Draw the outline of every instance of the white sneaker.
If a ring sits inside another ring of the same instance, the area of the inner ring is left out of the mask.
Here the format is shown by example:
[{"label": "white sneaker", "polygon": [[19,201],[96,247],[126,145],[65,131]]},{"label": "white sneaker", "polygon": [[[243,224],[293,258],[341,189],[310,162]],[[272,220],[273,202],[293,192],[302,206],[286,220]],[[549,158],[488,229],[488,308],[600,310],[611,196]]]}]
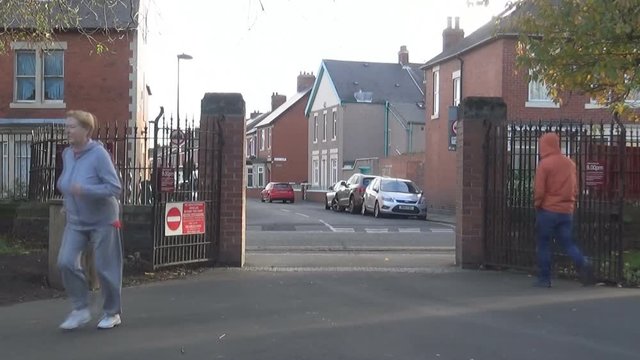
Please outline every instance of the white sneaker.
[{"label": "white sneaker", "polygon": [[88,323],[91,319],[91,315],[89,309],[84,309],[80,310],[75,310],[70,313],[67,317],[65,321],[59,326],[60,329],[65,330],[72,330],[80,327]]},{"label": "white sneaker", "polygon": [[115,327],[121,324],[121,319],[119,314],[115,314],[117,315],[110,316],[106,315],[102,318],[97,327],[100,329],[110,329]]}]

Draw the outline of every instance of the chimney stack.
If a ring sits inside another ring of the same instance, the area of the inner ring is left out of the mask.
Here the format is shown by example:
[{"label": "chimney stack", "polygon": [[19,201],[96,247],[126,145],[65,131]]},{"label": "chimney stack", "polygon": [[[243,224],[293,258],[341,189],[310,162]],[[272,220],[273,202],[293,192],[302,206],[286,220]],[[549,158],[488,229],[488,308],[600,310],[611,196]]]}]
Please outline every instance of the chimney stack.
[{"label": "chimney stack", "polygon": [[250,114],[250,119],[254,119],[261,115],[262,114],[258,111],[255,111]]},{"label": "chimney stack", "polygon": [[452,27],[452,18],[447,16],[447,28],[443,32],[443,51],[447,51],[457,45],[460,41],[464,39],[464,31],[460,27],[459,17],[455,17],[455,28]]},{"label": "chimney stack", "polygon": [[272,94],[271,102],[272,104],[272,111],[276,110],[278,107],[285,103],[287,99],[285,95],[281,95],[276,92]]},{"label": "chimney stack", "polygon": [[409,64],[409,53],[407,49],[407,46],[403,45],[398,53],[398,61],[400,65],[404,66],[408,66]]},{"label": "chimney stack", "polygon": [[297,78],[297,92],[302,92],[307,90],[312,87],[313,87],[314,84],[316,79],[313,73],[300,72],[300,73]]}]

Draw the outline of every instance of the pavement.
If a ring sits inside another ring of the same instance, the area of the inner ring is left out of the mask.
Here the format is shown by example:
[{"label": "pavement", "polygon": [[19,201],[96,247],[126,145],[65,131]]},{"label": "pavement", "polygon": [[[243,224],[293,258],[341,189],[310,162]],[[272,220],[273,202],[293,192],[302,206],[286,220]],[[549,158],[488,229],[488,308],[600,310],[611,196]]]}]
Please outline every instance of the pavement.
[{"label": "pavement", "polygon": [[[92,326],[71,332],[61,332],[57,328],[69,306],[64,300],[41,301],[0,308],[0,356],[1,360],[26,359],[155,359],[310,359],[465,359],[482,360],[597,359],[636,360],[640,351],[639,290],[599,287],[584,288],[573,282],[557,281],[552,289],[530,288],[531,279],[522,274],[465,271],[449,266],[435,266],[418,271],[341,271],[329,269],[303,270],[299,268],[281,268],[274,272],[251,267],[244,269],[215,269],[185,280],[151,284],[124,290],[123,325],[113,330],[99,331]],[[92,311],[99,312],[95,302]]]}]

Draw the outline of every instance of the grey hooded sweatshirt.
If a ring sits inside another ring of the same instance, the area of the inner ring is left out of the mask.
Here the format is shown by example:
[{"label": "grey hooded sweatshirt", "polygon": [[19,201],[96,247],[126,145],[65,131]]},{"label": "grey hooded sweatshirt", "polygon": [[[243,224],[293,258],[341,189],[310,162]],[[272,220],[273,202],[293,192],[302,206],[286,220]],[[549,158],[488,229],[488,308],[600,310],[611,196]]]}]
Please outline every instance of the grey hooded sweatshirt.
[{"label": "grey hooded sweatshirt", "polygon": [[[100,142],[90,140],[82,150],[77,152],[69,147],[63,151],[63,171],[57,183],[59,191],[63,194],[68,226],[84,230],[93,229],[113,224],[119,219],[119,205],[117,200],[121,193],[122,186],[109,154]],[[71,191],[74,184],[81,186],[81,194],[75,196]]]}]

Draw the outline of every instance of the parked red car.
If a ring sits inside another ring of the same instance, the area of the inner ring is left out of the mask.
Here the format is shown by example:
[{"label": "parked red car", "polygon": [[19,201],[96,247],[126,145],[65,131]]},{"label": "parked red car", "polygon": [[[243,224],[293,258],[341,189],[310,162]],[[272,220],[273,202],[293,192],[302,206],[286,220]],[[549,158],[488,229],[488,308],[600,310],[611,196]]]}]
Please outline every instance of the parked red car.
[{"label": "parked red car", "polygon": [[274,201],[283,201],[283,203],[288,203],[286,202],[294,203],[295,199],[294,191],[291,185],[287,183],[275,183],[271,182],[273,183],[269,183],[261,193],[261,202],[269,201],[270,203]]}]

